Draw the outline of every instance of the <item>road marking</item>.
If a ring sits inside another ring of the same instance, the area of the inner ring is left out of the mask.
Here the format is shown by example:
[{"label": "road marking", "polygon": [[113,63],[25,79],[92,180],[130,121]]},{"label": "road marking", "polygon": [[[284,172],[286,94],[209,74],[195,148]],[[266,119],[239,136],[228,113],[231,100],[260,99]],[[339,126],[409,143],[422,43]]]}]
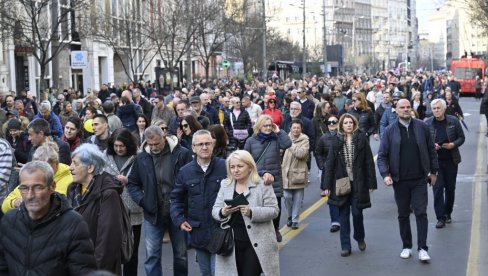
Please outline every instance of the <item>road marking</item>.
[{"label": "road marking", "polygon": [[[473,196],[473,204],[471,232],[470,245],[467,267],[466,276],[479,276],[479,269],[478,265],[481,261],[479,256],[480,250],[479,244],[480,240],[481,224],[480,222],[481,218],[481,203],[482,197],[481,186],[482,178],[477,178],[475,182],[472,190]],[[478,148],[476,171],[476,175],[480,175],[484,173],[483,169],[485,165],[485,151],[486,143],[484,135],[486,131],[486,125],[484,124],[484,120],[480,120],[480,132],[478,140]]]},{"label": "road marking", "polygon": [[283,238],[282,242],[278,244],[278,249],[280,249],[284,247],[290,241],[296,236],[304,230],[308,225],[309,224],[299,224],[299,228],[295,230],[289,230],[285,236]]},{"label": "road marking", "polygon": [[471,114],[469,113],[463,113],[463,116],[466,117],[471,116]]}]

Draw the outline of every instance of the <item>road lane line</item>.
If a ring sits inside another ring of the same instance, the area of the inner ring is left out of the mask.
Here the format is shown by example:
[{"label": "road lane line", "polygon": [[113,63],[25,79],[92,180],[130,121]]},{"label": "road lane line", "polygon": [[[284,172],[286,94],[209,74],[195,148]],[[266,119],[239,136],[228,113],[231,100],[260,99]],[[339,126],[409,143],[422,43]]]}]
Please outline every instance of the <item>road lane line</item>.
[{"label": "road lane line", "polygon": [[481,260],[479,255],[480,251],[479,242],[480,242],[481,222],[480,224],[481,216],[481,203],[482,199],[481,176],[484,172],[485,160],[485,153],[486,141],[484,135],[486,131],[486,125],[483,124],[484,120],[480,120],[480,131],[478,141],[478,148],[476,171],[475,176],[475,182],[472,190],[473,196],[473,205],[471,231],[470,245],[466,275],[469,276],[479,276],[479,269],[478,265]]},{"label": "road lane line", "polygon": [[285,236],[283,236],[283,238],[282,242],[278,244],[278,249],[280,249],[284,247],[290,241],[301,232],[309,225],[307,224],[299,224],[299,228],[295,230],[289,230]]}]

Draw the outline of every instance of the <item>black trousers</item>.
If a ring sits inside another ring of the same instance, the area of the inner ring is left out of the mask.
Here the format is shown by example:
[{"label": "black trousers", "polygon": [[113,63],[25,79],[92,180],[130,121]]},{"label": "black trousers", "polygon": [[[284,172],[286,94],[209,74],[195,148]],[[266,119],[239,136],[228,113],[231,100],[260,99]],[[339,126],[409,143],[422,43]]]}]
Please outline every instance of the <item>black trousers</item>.
[{"label": "black trousers", "polygon": [[428,192],[426,179],[421,178],[416,180],[401,181],[393,183],[396,204],[398,209],[398,217],[400,233],[403,244],[403,248],[412,248],[412,238],[409,215],[410,217],[410,206],[413,210],[416,218],[418,250],[423,249],[428,251],[427,242],[428,222],[426,210],[427,210],[428,198]]},{"label": "black trousers", "polygon": [[273,224],[275,229],[279,229],[280,220],[281,214],[281,198],[283,197],[277,197],[277,201],[279,209],[279,212],[277,217],[273,220]]},{"label": "black trousers", "polygon": [[137,275],[138,267],[138,263],[139,247],[141,232],[142,225],[133,225],[132,227],[134,238],[134,251],[132,256],[129,262],[123,265],[123,275],[126,276]]},{"label": "black trousers", "polygon": [[262,274],[262,269],[259,260],[253,247],[250,241],[243,241],[235,240],[235,254],[237,270],[239,276],[258,276]]}]

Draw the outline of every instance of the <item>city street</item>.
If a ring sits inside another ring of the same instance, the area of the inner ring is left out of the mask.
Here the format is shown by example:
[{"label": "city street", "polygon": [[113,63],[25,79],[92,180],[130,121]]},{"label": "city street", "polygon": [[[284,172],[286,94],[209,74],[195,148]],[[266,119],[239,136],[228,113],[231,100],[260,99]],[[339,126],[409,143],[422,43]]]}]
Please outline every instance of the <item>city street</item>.
[{"label": "city street", "polygon": [[[488,271],[487,249],[484,245],[488,244],[488,218],[485,212],[488,208],[487,200],[486,153],[486,126],[485,119],[479,115],[479,102],[470,97],[461,99],[460,103],[465,115],[465,121],[470,131],[465,130],[466,142],[461,148],[462,162],[459,167],[455,205],[451,223],[442,229],[435,229],[436,221],[433,206],[432,188],[429,192],[429,204],[428,208],[429,228],[428,240],[429,252],[432,259],[429,265],[419,262],[415,249],[411,259],[405,260],[399,257],[402,247],[398,227],[396,206],[393,195],[393,189],[384,185],[381,177],[378,173],[378,189],[372,193],[372,208],[364,210],[367,250],[361,253],[357,248],[357,243],[353,241],[352,255],[346,258],[340,256],[339,233],[329,233],[330,220],[328,208],[325,199],[321,199],[316,167],[313,168],[310,176],[311,184],[306,190],[299,230],[290,230],[285,226],[286,212],[282,213],[282,224],[283,242],[280,246],[280,257],[281,275],[385,275],[447,275],[451,276],[470,275],[485,275],[482,271]],[[166,243],[163,247],[163,266],[165,275],[172,275],[172,256],[170,244]],[[192,249],[189,253],[189,275],[199,275],[198,266],[195,262],[195,255]],[[415,219],[412,213],[411,220],[414,248],[416,249],[416,236]],[[139,273],[144,276],[143,264],[145,253],[141,245]],[[374,156],[377,152],[380,142],[371,141]]]}]

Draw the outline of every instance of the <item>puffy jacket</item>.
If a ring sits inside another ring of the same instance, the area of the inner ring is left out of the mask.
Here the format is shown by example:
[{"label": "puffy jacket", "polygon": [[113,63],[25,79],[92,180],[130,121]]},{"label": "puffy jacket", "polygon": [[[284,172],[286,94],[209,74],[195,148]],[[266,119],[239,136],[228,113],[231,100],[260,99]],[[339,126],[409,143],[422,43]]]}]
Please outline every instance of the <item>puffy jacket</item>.
[{"label": "puffy jacket", "polygon": [[225,160],[217,157],[213,157],[205,173],[195,159],[180,169],[176,179],[175,184],[171,193],[171,208],[170,214],[173,222],[178,228],[183,222],[187,221],[192,227],[190,243],[194,248],[205,249],[212,236],[213,229],[219,227],[218,223],[212,217],[212,209],[221,185],[221,181],[227,177]]},{"label": "puffy jacket", "polygon": [[268,115],[272,118],[273,122],[274,123],[279,126],[280,126],[283,120],[283,116],[281,111],[279,109],[275,109],[267,108],[263,110],[261,114],[264,115]]},{"label": "puffy jacket", "polygon": [[131,131],[133,131],[137,129],[136,122],[138,115],[143,113],[142,109],[140,106],[133,103],[128,104],[124,105],[118,107],[116,115],[119,117],[122,123],[123,127],[128,129]]},{"label": "puffy jacket", "polygon": [[246,130],[249,136],[253,135],[252,134],[252,125],[250,117],[248,112],[244,108],[240,108],[241,112],[237,118],[235,116],[232,109],[229,111],[228,116],[224,116],[224,127],[228,135],[229,139],[229,143],[232,148],[238,149],[242,149],[247,139],[240,140],[234,137],[234,129],[242,130]]},{"label": "puffy jacket", "polygon": [[373,134],[376,133],[377,129],[374,117],[374,111],[366,111],[358,110],[354,108],[348,109],[348,113],[353,115],[358,121],[358,126],[361,131],[368,137]]},{"label": "puffy jacket", "polygon": [[[352,167],[353,173],[353,179],[351,192],[353,197],[358,199],[358,208],[363,209],[371,207],[370,194],[369,189],[377,189],[377,182],[373,156],[371,150],[367,137],[360,131],[356,131],[353,136],[352,141],[355,147]],[[341,206],[345,203],[350,195],[341,196],[337,196],[335,192],[335,180],[347,176],[345,158],[343,151],[343,147],[344,143],[343,136],[332,136],[332,144],[328,154],[327,160],[325,165],[323,183],[321,187],[330,191],[329,196],[328,203],[332,205]]]},{"label": "puffy jacket", "polygon": [[[79,212],[87,223],[90,232],[90,236],[95,246],[95,257],[98,269],[109,271],[116,274],[121,274],[121,259],[120,248],[122,240],[122,215],[120,201],[120,195],[122,192],[122,186],[115,182],[115,179],[109,174],[103,171],[102,175],[95,175],[93,186],[84,194],[82,203],[74,209]],[[72,183],[68,188],[67,198],[71,203],[75,207],[76,186],[82,184]]]},{"label": "puffy jacket", "polygon": [[[59,138],[63,136],[64,133],[63,128],[63,127],[59,118],[54,112],[51,112],[50,115],[49,120],[47,120],[50,126],[51,134],[51,135],[59,137]],[[37,119],[42,118],[41,114],[39,113],[34,116],[34,119]]]},{"label": "puffy jacket", "polygon": [[[446,114],[445,117],[447,121],[447,128],[446,130],[448,138],[448,141],[454,143],[455,147],[453,149],[449,150],[451,154],[453,162],[458,165],[461,161],[461,156],[459,151],[459,147],[465,142],[465,136],[461,125],[459,121],[456,117]],[[430,133],[433,141],[435,141],[435,128],[434,124],[435,117],[430,117],[425,120],[425,122],[429,127]]]},{"label": "puffy jacket", "polygon": [[0,222],[0,275],[21,276],[25,275],[42,276],[48,275],[53,276],[84,275],[96,269],[93,244],[91,240],[87,224],[80,215],[71,208],[65,197],[53,192],[51,196],[51,206],[47,215],[38,222],[34,222],[29,216],[24,204],[6,214]]},{"label": "puffy jacket", "polygon": [[[291,140],[284,130],[280,130],[276,140],[271,140],[268,148],[261,159],[256,164],[259,175],[262,175],[266,172],[271,173],[274,177],[273,187],[276,197],[283,197],[281,162],[280,150],[285,150],[291,146],[292,144]],[[256,134],[255,134],[247,140],[244,149],[250,153],[256,161],[265,149],[268,143],[260,140]]]},{"label": "puffy jacket", "polygon": [[[144,209],[144,218],[154,224],[156,223],[158,211],[160,207],[160,203],[158,199],[158,187],[156,177],[155,169],[152,156],[150,155],[148,147],[143,147],[142,151],[138,153],[135,160],[131,171],[128,177],[128,183],[127,187],[131,198]],[[192,155],[190,151],[184,148],[175,141],[174,136],[166,136],[166,146],[170,146],[171,156],[171,161],[174,167],[174,176],[176,176],[180,168],[192,161]]]},{"label": "puffy jacket", "polygon": [[[388,127],[381,138],[381,141],[377,159],[377,166],[382,177],[391,176],[394,182],[398,182],[400,177],[400,154],[401,134],[398,120]],[[413,124],[416,141],[419,149],[421,165],[424,171],[424,179],[431,173],[436,174],[439,169],[437,155],[434,143],[430,134],[429,127],[422,121],[412,118],[410,124]]]},{"label": "puffy jacket", "polygon": [[[61,163],[59,163],[58,168],[54,176],[54,181],[56,185],[55,187],[55,191],[62,195],[66,195],[67,193],[68,186],[72,183],[73,179],[69,166]],[[4,201],[2,205],[2,213],[6,213],[14,207],[13,205],[16,199],[21,199],[21,194],[17,186],[7,197]]]}]

